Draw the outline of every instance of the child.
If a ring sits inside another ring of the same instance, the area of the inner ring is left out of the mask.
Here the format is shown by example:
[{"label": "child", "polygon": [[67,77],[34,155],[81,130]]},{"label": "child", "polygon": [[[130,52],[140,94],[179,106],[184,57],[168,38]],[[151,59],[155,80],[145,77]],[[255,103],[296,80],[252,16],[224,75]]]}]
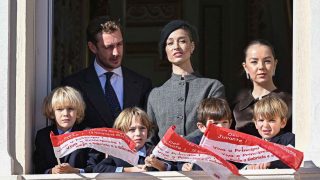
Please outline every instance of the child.
[{"label": "child", "polygon": [[150,155],[154,147],[150,144],[146,142],[149,135],[151,135],[152,124],[147,115],[144,111],[137,107],[124,109],[119,115],[115,121],[114,128],[122,131],[133,140],[136,144],[136,149],[139,153],[139,157],[138,166],[133,166],[125,161],[121,159],[111,156],[110,155],[106,157],[100,155],[90,158],[89,164],[95,164],[95,162],[100,162],[92,168],[94,172],[143,172],[147,171],[147,166],[149,171],[159,170],[160,171],[169,170],[171,166],[167,163],[163,161],[158,159],[152,155]]},{"label": "child", "polygon": [[61,164],[58,164],[57,160],[55,156],[50,138],[50,132],[52,131],[56,135],[67,133],[74,131],[79,131],[85,128],[79,125],[82,120],[84,116],[85,105],[82,97],[80,93],[76,90],[67,86],[57,88],[50,93],[44,100],[43,105],[43,113],[46,117],[52,121],[53,125],[44,128],[38,131],[36,136],[35,145],[34,159],[35,167],[35,173],[55,174],[64,173],[81,173],[86,171],[82,168],[86,168],[87,158],[87,154],[86,149],[77,150],[66,156],[60,159]]},{"label": "child", "polygon": [[[216,125],[220,127],[229,128],[230,128],[232,122],[231,111],[229,106],[226,100],[220,98],[216,98],[212,97],[213,98],[207,98],[202,100],[197,109],[197,118],[198,120],[197,125],[198,129],[202,132],[202,134],[188,140],[196,144],[199,144],[203,135],[203,134],[206,130],[206,127],[211,123]],[[191,164],[192,163],[178,163],[177,166],[178,166],[178,170],[186,171],[197,170],[202,170],[199,166]]]},{"label": "child", "polygon": [[[288,108],[286,104],[283,100],[278,97],[274,96],[267,96],[256,103],[254,107],[253,115],[255,126],[262,138],[263,139],[275,143],[287,146],[288,145],[295,146],[295,135],[290,132],[283,132],[282,129],[286,126],[287,122],[287,118]],[[257,164],[253,165],[248,165],[246,169],[261,169],[290,168],[279,160],[273,162]]]}]

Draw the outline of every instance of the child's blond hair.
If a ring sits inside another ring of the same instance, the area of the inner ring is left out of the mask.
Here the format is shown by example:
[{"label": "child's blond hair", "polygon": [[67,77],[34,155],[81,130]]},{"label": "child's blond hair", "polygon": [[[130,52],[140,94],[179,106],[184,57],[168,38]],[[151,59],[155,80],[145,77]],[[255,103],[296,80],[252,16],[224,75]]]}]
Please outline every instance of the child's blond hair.
[{"label": "child's blond hair", "polygon": [[232,117],[230,108],[227,101],[224,99],[212,97],[204,99],[203,99],[198,106],[197,110],[197,114],[198,122],[202,123],[202,124],[206,125],[207,120],[211,119],[214,120],[218,121],[221,120],[228,120],[231,125],[232,121]]},{"label": "child's blond hair", "polygon": [[80,123],[83,120],[85,112],[85,104],[81,95],[77,90],[71,87],[67,86],[62,86],[64,87],[59,87],[55,89],[44,99],[42,108],[44,116],[54,122],[55,122],[55,112],[54,114],[55,109],[68,107],[73,108],[76,110],[76,123]]},{"label": "child's blond hair", "polygon": [[288,109],[288,108],[285,102],[280,98],[276,96],[267,96],[258,101],[254,106],[253,115],[253,120],[255,121],[261,118],[271,119],[279,115],[280,119],[287,119]]},{"label": "child's blond hair", "polygon": [[131,108],[127,108],[122,111],[116,119],[114,123],[113,128],[120,130],[124,132],[128,132],[131,125],[134,117],[137,119],[139,119],[144,126],[146,126],[148,133],[148,138],[151,134],[152,128],[153,127],[152,123],[149,118],[146,112],[141,109],[137,107],[133,107]]}]

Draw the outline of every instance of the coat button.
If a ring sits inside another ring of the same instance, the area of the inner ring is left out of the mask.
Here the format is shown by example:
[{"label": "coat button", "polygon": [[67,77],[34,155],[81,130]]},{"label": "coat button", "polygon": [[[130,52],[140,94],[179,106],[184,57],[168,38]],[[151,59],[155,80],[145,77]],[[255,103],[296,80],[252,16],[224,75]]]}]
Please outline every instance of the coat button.
[{"label": "coat button", "polygon": [[178,115],[177,118],[178,119],[183,119],[183,116],[182,115]]},{"label": "coat button", "polygon": [[177,101],[181,101],[180,102],[185,100],[183,99],[185,98],[181,97],[177,99],[179,100]]}]

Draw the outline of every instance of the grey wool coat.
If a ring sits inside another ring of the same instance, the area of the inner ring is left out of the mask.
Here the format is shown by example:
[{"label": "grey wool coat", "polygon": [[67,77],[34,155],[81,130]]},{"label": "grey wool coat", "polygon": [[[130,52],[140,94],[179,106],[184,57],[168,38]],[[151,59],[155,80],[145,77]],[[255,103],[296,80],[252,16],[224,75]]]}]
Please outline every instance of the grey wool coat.
[{"label": "grey wool coat", "polygon": [[147,112],[156,127],[151,141],[156,145],[170,126],[175,125],[176,127],[175,131],[182,136],[193,136],[197,135],[197,115],[196,111],[199,103],[204,99],[210,97],[216,97],[225,98],[225,93],[224,86],[218,80],[200,77],[200,75],[194,73],[183,77],[180,75],[172,74],[171,78],[165,82],[162,86],[153,89],[149,96],[147,106]]}]

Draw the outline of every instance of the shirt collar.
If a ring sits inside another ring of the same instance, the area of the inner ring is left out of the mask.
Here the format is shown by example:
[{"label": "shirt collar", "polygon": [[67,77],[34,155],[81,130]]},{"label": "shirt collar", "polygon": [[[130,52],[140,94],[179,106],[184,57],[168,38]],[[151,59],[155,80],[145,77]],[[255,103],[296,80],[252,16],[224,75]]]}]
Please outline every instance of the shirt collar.
[{"label": "shirt collar", "polygon": [[183,78],[182,75],[180,75],[172,73],[172,74],[171,78],[176,81],[184,80],[186,81],[190,81],[199,77],[201,77],[199,73],[195,72],[192,73],[187,75],[186,74]]},{"label": "shirt collar", "polygon": [[138,152],[139,156],[146,157],[146,148],[144,145]]},{"label": "shirt collar", "polygon": [[71,132],[71,129],[73,128],[71,128],[64,132],[64,131],[58,128],[57,129],[59,135]]},{"label": "shirt collar", "polygon": [[[247,91],[244,95],[242,99],[239,103],[239,108],[241,111],[245,109],[252,104],[253,104],[259,100],[260,99],[255,99],[252,95],[252,93],[250,89],[249,91]],[[279,91],[280,90],[276,89],[272,91],[268,94],[261,97],[262,98],[263,98],[272,94],[279,92]]]},{"label": "shirt collar", "polygon": [[[103,76],[105,75],[103,74],[109,71],[107,71],[97,63],[97,61],[95,58],[94,63],[94,67],[98,76],[98,77]],[[112,70],[112,73],[113,71],[115,75],[122,77],[123,75],[121,66],[117,68]]]}]

